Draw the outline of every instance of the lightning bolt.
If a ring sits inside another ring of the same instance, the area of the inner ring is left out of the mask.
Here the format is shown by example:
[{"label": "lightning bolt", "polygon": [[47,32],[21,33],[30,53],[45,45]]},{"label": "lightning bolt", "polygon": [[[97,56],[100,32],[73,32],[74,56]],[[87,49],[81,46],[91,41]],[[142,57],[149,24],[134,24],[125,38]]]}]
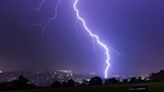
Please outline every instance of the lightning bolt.
[{"label": "lightning bolt", "polygon": [[[39,8],[29,10],[24,12],[25,13],[29,13],[33,11],[37,12],[40,11],[46,0],[42,0],[38,7]],[[38,24],[40,23],[36,24],[29,24],[25,22],[24,24],[26,25],[33,26],[42,26],[42,23]]]},{"label": "lightning bolt", "polygon": [[85,29],[93,39],[95,39],[98,44],[103,48],[104,48],[106,56],[106,61],[105,61],[107,65],[104,71],[104,77],[107,78],[108,78],[108,72],[110,65],[110,57],[109,50],[108,46],[101,41],[98,35],[94,34],[88,27],[86,23],[85,19],[84,19],[80,16],[78,8],[77,9],[78,0],[75,0],[73,4],[74,9],[76,13],[76,15],[79,21],[80,20],[82,22],[83,26]]},{"label": "lightning bolt", "polygon": [[38,8],[27,11],[27,12],[36,11],[40,11],[46,0],[42,0],[38,7]]},{"label": "lightning bolt", "polygon": [[[110,65],[110,57],[109,50],[111,49],[112,51],[112,48],[107,48],[109,47],[101,41],[98,35],[94,34],[88,27],[86,23],[85,19],[84,19],[80,16],[79,11],[77,7],[78,1],[80,0],[75,0],[73,4],[74,9],[76,13],[77,19],[80,20],[83,25],[85,29],[92,38],[93,39],[95,40],[97,44],[101,46],[103,49],[104,47],[106,58],[105,62],[107,65],[104,71],[104,77],[107,78],[108,78],[108,73]],[[56,20],[56,19],[58,15],[58,9],[60,5],[62,0],[58,0],[58,1],[55,7],[55,15],[54,15],[47,19],[44,23],[36,24],[29,24],[27,25],[38,26],[42,26],[42,35],[44,39],[45,31],[48,26],[52,21]],[[42,0],[38,7],[38,8],[30,10],[31,11],[27,11],[27,12],[36,11],[38,12],[39,11],[43,8],[42,7],[44,4],[46,0]]]},{"label": "lightning bolt", "polygon": [[[44,38],[45,33],[46,29],[51,22],[55,20],[56,20],[56,19],[58,15],[58,9],[62,1],[63,0],[58,0],[57,4],[56,2],[55,10],[55,14],[46,20],[46,22],[38,24],[27,24],[25,25],[38,26],[42,26],[42,30],[41,28],[42,32],[42,37]],[[30,10],[25,12],[26,13],[34,11],[40,11],[46,0],[42,0],[38,7],[38,8]]]},{"label": "lightning bolt", "polygon": [[62,0],[58,0],[58,1],[55,8],[55,15],[50,17],[47,21],[45,25],[44,25],[42,29],[43,33],[43,37],[44,35],[44,33],[46,29],[50,23],[51,21],[56,20],[56,19],[58,15],[58,11],[59,5],[60,5]]}]

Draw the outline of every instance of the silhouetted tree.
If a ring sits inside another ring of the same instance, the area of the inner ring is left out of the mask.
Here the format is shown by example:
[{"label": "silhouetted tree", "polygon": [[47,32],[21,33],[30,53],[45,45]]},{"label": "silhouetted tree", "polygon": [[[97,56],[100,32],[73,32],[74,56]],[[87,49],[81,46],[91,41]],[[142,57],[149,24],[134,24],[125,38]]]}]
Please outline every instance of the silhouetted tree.
[{"label": "silhouetted tree", "polygon": [[18,80],[14,80],[9,82],[1,83],[0,85],[0,89],[5,90],[9,90],[22,89],[35,88],[36,88],[36,86],[31,84],[29,84],[29,80],[26,78],[22,76],[19,76]]},{"label": "silhouetted tree", "polygon": [[146,79],[142,79],[141,77],[138,77],[137,82],[139,83],[143,83],[147,82]]},{"label": "silhouetted tree", "polygon": [[19,76],[18,80],[16,85],[20,87],[21,89],[28,88],[30,86],[28,84],[29,80],[23,76]]},{"label": "silhouetted tree", "polygon": [[8,83],[6,82],[2,82],[4,83],[0,83],[0,90],[4,90],[9,89]]},{"label": "silhouetted tree", "polygon": [[128,80],[127,79],[123,79],[122,83],[126,83],[124,84],[128,83]]},{"label": "silhouetted tree", "polygon": [[75,85],[75,83],[73,79],[69,79],[71,80],[68,80],[67,85],[69,87],[74,87]]},{"label": "silhouetted tree", "polygon": [[116,78],[113,78],[105,80],[105,85],[115,84],[119,84],[120,83],[119,80],[115,79]]},{"label": "silhouetted tree", "polygon": [[131,79],[130,77],[130,83],[137,83],[137,78],[136,77],[132,77]]},{"label": "silhouetted tree", "polygon": [[58,81],[56,81],[52,83],[51,87],[56,88],[58,88],[62,86],[62,84]]},{"label": "silhouetted tree", "polygon": [[94,86],[98,85],[102,85],[103,83],[101,78],[99,77],[95,77],[91,78],[91,80],[89,81],[89,85]]},{"label": "silhouetted tree", "polygon": [[160,70],[162,71],[156,73],[152,73],[150,76],[150,81],[157,82],[164,82],[164,70]]},{"label": "silhouetted tree", "polygon": [[62,84],[62,87],[67,87],[67,82],[64,81]]}]

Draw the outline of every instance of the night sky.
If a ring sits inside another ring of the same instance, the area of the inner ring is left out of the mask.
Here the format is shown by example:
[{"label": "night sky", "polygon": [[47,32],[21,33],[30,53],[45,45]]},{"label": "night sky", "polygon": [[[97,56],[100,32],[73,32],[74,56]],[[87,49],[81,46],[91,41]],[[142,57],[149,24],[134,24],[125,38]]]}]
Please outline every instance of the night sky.
[{"label": "night sky", "polygon": [[[55,15],[55,7],[58,0],[47,0],[39,11],[28,11],[37,8],[42,0],[0,0],[0,70],[7,71],[30,71],[39,70],[43,71],[61,69],[67,69],[72,70],[76,72],[95,72],[102,76],[106,65],[104,61],[105,57],[104,50],[85,32],[83,27],[76,17],[75,12],[73,9],[73,0],[63,0],[58,9],[58,15],[55,21],[51,21],[44,32],[44,38],[42,29],[48,18]],[[87,21],[87,24],[92,31],[100,36],[101,40],[109,46],[117,50],[111,50],[111,66],[109,71],[109,75],[144,75],[164,68],[164,0],[79,0],[78,7],[80,11],[80,15]],[[41,24],[43,25],[32,25],[35,24]],[[120,54],[117,53],[118,50]]]}]

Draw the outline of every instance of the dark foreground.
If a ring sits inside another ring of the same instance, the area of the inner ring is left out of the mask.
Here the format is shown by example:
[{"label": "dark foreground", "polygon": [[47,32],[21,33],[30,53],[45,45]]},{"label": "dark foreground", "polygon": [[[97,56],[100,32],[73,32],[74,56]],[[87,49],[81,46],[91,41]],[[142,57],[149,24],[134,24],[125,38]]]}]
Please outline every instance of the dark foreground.
[{"label": "dark foreground", "polygon": [[[128,90],[134,85],[136,84],[116,84],[118,85],[104,86],[99,86],[89,87],[85,87],[69,88],[52,88],[38,89],[28,90],[12,91],[0,91],[3,92],[129,92]],[[164,83],[150,83],[145,85],[148,85],[149,89],[149,91],[147,92],[164,92]]]}]

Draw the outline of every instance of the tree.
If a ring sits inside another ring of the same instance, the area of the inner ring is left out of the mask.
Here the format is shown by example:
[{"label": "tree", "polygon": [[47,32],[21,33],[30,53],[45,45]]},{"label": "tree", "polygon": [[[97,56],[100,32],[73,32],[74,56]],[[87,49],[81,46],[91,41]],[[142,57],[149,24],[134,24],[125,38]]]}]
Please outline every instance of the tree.
[{"label": "tree", "polygon": [[68,80],[67,85],[69,87],[74,87],[75,85],[75,83],[73,79],[69,79],[71,80]]},{"label": "tree", "polygon": [[122,83],[126,83],[124,84],[128,83],[128,80],[127,79],[123,79]]},{"label": "tree", "polygon": [[152,73],[150,76],[150,80],[154,82],[163,82],[164,80],[164,70],[162,70],[156,73]]},{"label": "tree", "polygon": [[132,77],[130,80],[130,83],[137,83],[138,81],[136,77]]},{"label": "tree", "polygon": [[116,78],[113,78],[105,80],[105,85],[115,84],[119,84],[120,83],[119,80],[115,79]]},{"label": "tree", "polygon": [[58,88],[62,86],[62,84],[58,81],[54,81],[51,86],[51,87],[56,88]]},{"label": "tree", "polygon": [[64,81],[62,84],[62,87],[67,87],[67,82]]},{"label": "tree", "polygon": [[101,78],[99,77],[95,77],[91,78],[91,80],[89,81],[89,85],[93,86],[102,85],[103,83]]},{"label": "tree", "polygon": [[22,76],[19,76],[18,80],[14,80],[9,82],[1,83],[0,85],[0,89],[5,90],[11,90],[22,89],[35,88],[36,88],[36,86],[28,83],[30,81],[28,79]]}]

